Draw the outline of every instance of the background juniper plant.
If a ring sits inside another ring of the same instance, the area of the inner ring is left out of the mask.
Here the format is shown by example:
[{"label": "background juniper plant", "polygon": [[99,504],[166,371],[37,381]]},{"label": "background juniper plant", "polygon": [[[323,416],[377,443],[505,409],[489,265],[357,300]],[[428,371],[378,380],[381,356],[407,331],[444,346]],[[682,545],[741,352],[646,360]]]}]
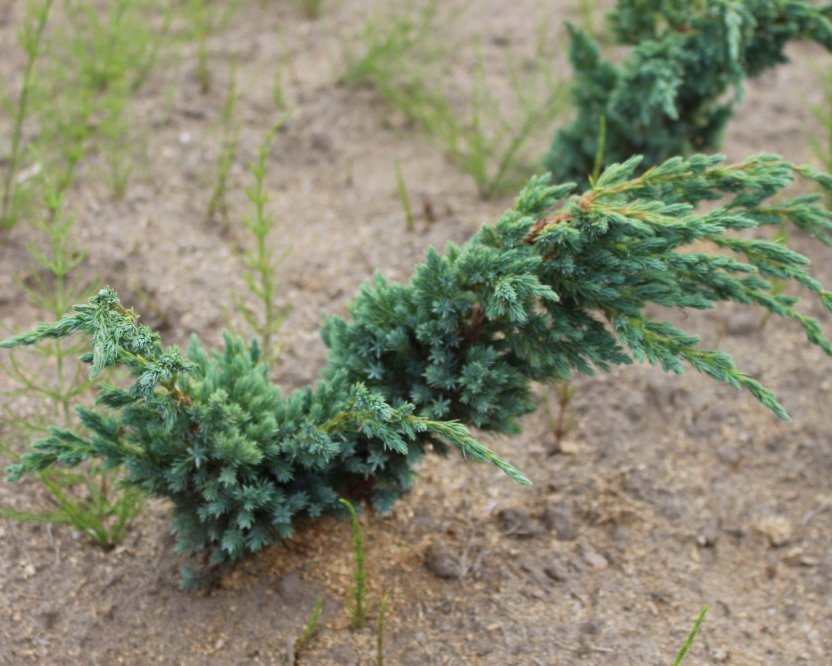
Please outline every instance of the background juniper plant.
[{"label": "background juniper plant", "polygon": [[[785,3],[778,0],[749,0],[742,2],[719,0],[619,0],[608,16],[616,43],[630,49],[618,65],[604,57],[596,40],[584,30],[570,27],[570,56],[575,73],[571,92],[576,110],[574,122],[556,133],[545,163],[557,179],[585,179],[592,171],[598,143],[598,118],[606,118],[605,160],[608,165],[641,153],[644,167],[655,165],[670,157],[716,148],[737,99],[741,98],[744,80],[786,61],[785,48],[790,41],[809,38],[832,50],[832,7],[803,0]],[[733,88],[733,100],[725,96]]]},{"label": "background juniper plant", "polygon": [[[2,343],[3,348],[30,345],[75,334],[89,337],[90,350],[84,356],[95,380],[109,367],[124,366],[134,378],[128,389],[100,384],[97,408],[78,408],[82,430],[55,427],[10,469],[10,478],[94,459],[124,471],[124,484],[171,501],[178,551],[202,554],[219,566],[291,535],[296,520],[342,511],[338,498],[367,499],[384,511],[414,483],[416,465],[429,449],[443,453],[453,445],[469,459],[489,461],[519,482],[529,483],[520,472],[470,436],[465,425],[501,432],[517,432],[519,418],[534,409],[531,382],[566,378],[573,371],[588,373],[639,359],[679,374],[686,365],[750,394],[783,419],[788,415],[770,391],[737,367],[723,351],[699,348],[698,339],[673,324],[655,318],[653,306],[705,309],[727,300],[755,306],[800,325],[810,341],[832,355],[832,347],[814,320],[800,312],[798,296],[773,291],[772,280],[783,280],[804,287],[832,310],[832,296],[807,271],[808,260],[782,244],[732,235],[735,231],[787,222],[828,244],[832,218],[814,195],[782,200],[778,195],[799,176],[832,189],[831,177],[764,154],[727,166],[720,157],[675,158],[637,175],[639,157],[606,169],[590,189],[582,192],[572,184],[548,185],[546,177],[534,177],[495,226],[486,226],[465,245],[431,252],[407,285],[391,284],[379,276],[364,286],[350,309],[350,319],[329,318],[323,332],[330,351],[326,369],[317,385],[285,395],[269,381],[258,348],[227,334],[223,350],[208,354],[195,339],[186,352],[166,346],[106,289],[68,316]],[[691,243],[714,243],[724,255],[691,251]],[[699,212],[697,203],[722,199],[722,203]]]}]

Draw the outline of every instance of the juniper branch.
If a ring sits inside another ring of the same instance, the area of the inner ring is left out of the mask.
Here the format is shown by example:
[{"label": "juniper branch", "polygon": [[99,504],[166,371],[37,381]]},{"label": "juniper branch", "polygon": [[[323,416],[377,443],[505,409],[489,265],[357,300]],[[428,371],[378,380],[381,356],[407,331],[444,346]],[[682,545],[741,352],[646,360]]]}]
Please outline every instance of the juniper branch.
[{"label": "juniper branch", "polygon": [[592,173],[599,146],[598,117],[604,117],[604,158],[606,165],[622,161],[635,154],[645,155],[645,166],[655,165],[675,155],[716,149],[736,101],[742,98],[744,81],[788,60],[784,50],[789,42],[807,38],[832,51],[832,5],[804,0],[699,0],[619,0],[608,16],[618,46],[630,49],[617,65],[603,57],[598,42],[584,31],[570,26],[570,57],[575,73],[571,94],[577,110],[572,124],[557,131],[545,163],[558,179],[584,180]]},{"label": "juniper branch", "polygon": [[[675,158],[638,174],[639,158],[609,167],[582,193],[571,184],[549,186],[547,176],[533,178],[496,225],[485,227],[464,245],[431,252],[407,285],[391,284],[379,276],[364,286],[350,308],[351,319],[329,318],[323,329],[330,356],[319,384],[285,395],[268,380],[259,349],[227,334],[223,351],[206,353],[195,339],[186,354],[167,347],[106,289],[66,318],[1,343],[6,348],[79,333],[89,338],[92,351],[85,356],[95,377],[108,366],[126,365],[135,381],[128,389],[102,385],[97,398],[101,409],[79,409],[84,432],[56,429],[9,471],[12,476],[97,457],[110,467],[123,467],[126,485],[172,501],[178,551],[185,553],[208,552],[214,565],[230,562],[291,535],[295,521],[340,511],[339,498],[368,499],[385,511],[414,483],[416,465],[430,449],[443,453],[452,445],[473,460],[489,461],[518,482],[527,483],[526,477],[472,437],[467,427],[515,433],[519,418],[535,409],[530,387],[533,381],[563,380],[573,372],[590,373],[641,360],[678,374],[687,366],[748,393],[781,418],[788,416],[771,391],[733,364],[725,352],[701,348],[697,337],[651,315],[653,304],[674,309],[708,309],[727,301],[758,307],[801,326],[810,342],[832,355],[832,346],[795,294],[783,290],[785,282],[807,291],[832,310],[832,295],[808,271],[808,259],[783,245],[735,233],[768,225],[790,224],[828,243],[832,218],[817,196],[782,199],[783,191],[799,176],[832,190],[832,178],[765,154],[729,166],[721,157],[698,156]],[[689,250],[704,241],[719,250],[713,254]],[[702,201],[716,202],[708,211],[696,209]]]}]

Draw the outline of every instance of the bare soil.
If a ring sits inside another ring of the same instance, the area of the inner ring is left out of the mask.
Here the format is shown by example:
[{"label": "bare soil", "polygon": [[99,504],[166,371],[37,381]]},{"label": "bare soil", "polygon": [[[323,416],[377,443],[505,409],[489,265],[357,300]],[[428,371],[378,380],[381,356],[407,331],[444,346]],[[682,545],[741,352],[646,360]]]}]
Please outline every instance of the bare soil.
[{"label": "bare soil", "polygon": [[[470,465],[454,456],[425,463],[417,489],[388,516],[363,513],[372,614],[383,594],[390,598],[385,637],[388,664],[669,664],[703,604],[712,609],[689,657],[689,664],[832,664],[832,427],[827,417],[832,361],[806,343],[800,330],[737,308],[669,315],[713,344],[718,343],[780,396],[794,420],[783,425],[748,397],[690,372],[680,379],[646,367],[626,367],[607,375],[575,379],[574,426],[557,456],[544,409],[527,419],[522,436],[485,440],[534,479],[533,489],[520,488],[489,467]],[[230,54],[238,57],[243,132],[231,189],[232,220],[247,214],[245,168],[275,116],[270,87],[282,33],[292,55],[287,94],[296,112],[278,137],[269,165],[273,215],[280,221],[274,251],[291,250],[282,271],[285,302],[294,306],[281,336],[286,351],[272,376],[289,390],[317,378],[326,353],[318,333],[323,313],[342,313],[362,282],[378,270],[390,279],[405,280],[429,247],[464,241],[482,224],[492,222],[511,201],[482,202],[471,181],[373,91],[340,88],[343,36],[362,25],[364,2],[343,0],[325,4],[324,18],[312,22],[288,2],[244,2],[229,27],[210,41],[215,84],[209,95],[200,95],[188,48],[155,74],[138,102],[146,135],[146,171],[134,180],[123,202],[112,203],[93,162],[73,193],[80,244],[90,249],[88,272],[115,287],[174,343],[196,332],[207,344],[218,343],[233,292],[242,290],[241,229],[210,224],[204,218],[220,143],[219,121]],[[352,563],[349,523],[326,519],[245,563],[209,593],[181,593],[164,504],[151,503],[123,544],[106,554],[70,528],[0,522],[0,664],[283,664],[319,595],[325,599],[321,628],[298,664],[375,664],[375,630],[350,631],[347,605]],[[805,135],[814,128],[810,105],[818,102],[819,70],[830,58],[815,47],[798,45],[790,50],[793,62],[749,83],[739,113],[726,134],[725,151],[733,159],[766,150],[799,162],[811,159]],[[478,34],[486,62],[503,62],[508,48],[523,51],[543,18],[557,26],[569,14],[566,0],[480,0],[455,25],[459,41]],[[34,234],[24,223],[0,240],[0,324],[19,331],[36,321],[13,279],[30,271],[26,247]],[[417,211],[429,200],[437,219],[406,232],[394,175],[394,161],[400,161]],[[14,32],[22,1],[0,10],[0,57],[4,76],[20,70]],[[794,233],[794,245],[813,259],[816,274],[832,285],[831,251]],[[2,483],[0,501],[24,505],[40,497],[36,485]],[[461,57],[454,70],[464,82],[472,63]],[[540,401],[555,408],[554,397],[541,388]]]}]

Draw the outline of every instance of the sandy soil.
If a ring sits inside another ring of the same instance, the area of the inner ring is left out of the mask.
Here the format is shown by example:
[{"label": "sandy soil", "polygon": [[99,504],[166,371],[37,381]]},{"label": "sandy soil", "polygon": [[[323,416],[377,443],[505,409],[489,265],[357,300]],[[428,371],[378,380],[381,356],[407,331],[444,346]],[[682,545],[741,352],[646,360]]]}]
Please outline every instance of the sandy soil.
[{"label": "sandy soil", "polygon": [[[526,420],[524,435],[487,441],[534,479],[533,489],[519,488],[488,467],[467,465],[457,457],[426,462],[418,488],[388,516],[363,515],[372,613],[383,594],[391,598],[385,637],[389,664],[668,664],[704,603],[713,607],[689,657],[689,664],[823,664],[832,662],[832,432],[825,414],[832,362],[805,343],[800,331],[734,308],[686,315],[685,326],[732,353],[740,365],[775,389],[794,418],[782,425],[746,396],[692,374],[677,379],[643,366],[576,381],[575,422],[560,455],[549,455],[553,437],[543,411]],[[318,21],[309,21],[288,2],[246,2],[225,31],[210,40],[216,84],[209,95],[199,95],[191,54],[156,73],[139,100],[149,166],[120,203],[110,201],[92,163],[74,193],[79,242],[90,249],[89,272],[120,290],[173,343],[196,332],[209,344],[217,341],[234,291],[243,288],[237,248],[246,240],[238,227],[229,232],[204,220],[220,139],[218,126],[229,54],[238,56],[243,130],[231,197],[232,217],[246,214],[244,169],[276,115],[269,96],[280,28],[291,51],[292,74],[286,92],[296,112],[278,137],[270,162],[271,210],[280,222],[274,251],[291,250],[282,268],[285,301],[295,306],[284,328],[285,355],[272,374],[289,389],[316,378],[325,355],[318,333],[323,313],[339,313],[376,268],[391,279],[405,279],[429,246],[461,241],[510,205],[510,201],[481,202],[471,181],[373,92],[338,87],[343,33],[361,25],[365,2],[340,0]],[[320,631],[299,664],[370,664],[374,662],[374,630],[350,631],[346,604],[351,572],[350,527],[329,519],[245,563],[216,589],[200,595],[177,590],[178,567],[162,504],[152,503],[121,547],[104,554],[71,529],[0,522],[0,664],[213,664],[284,663],[318,595],[326,598]],[[724,146],[731,159],[770,150],[800,162],[810,158],[805,137],[813,122],[809,104],[817,102],[818,72],[829,56],[801,44],[792,50],[793,62],[751,83]],[[485,59],[500,62],[506,49],[523,49],[543,16],[556,25],[568,14],[566,1],[475,2],[455,29],[458,40],[479,34]],[[0,323],[17,331],[35,322],[12,278],[27,275],[30,229],[23,225],[0,239]],[[438,219],[406,233],[392,166],[400,160],[417,209],[429,199]],[[21,62],[12,38],[18,2],[0,12],[0,65],[7,76]],[[796,234],[795,246],[813,258],[817,275],[832,284],[831,252]],[[0,501],[23,504],[38,497],[36,486],[0,484]],[[470,63],[460,58],[455,75],[465,81]],[[555,403],[541,388],[540,403]]]}]

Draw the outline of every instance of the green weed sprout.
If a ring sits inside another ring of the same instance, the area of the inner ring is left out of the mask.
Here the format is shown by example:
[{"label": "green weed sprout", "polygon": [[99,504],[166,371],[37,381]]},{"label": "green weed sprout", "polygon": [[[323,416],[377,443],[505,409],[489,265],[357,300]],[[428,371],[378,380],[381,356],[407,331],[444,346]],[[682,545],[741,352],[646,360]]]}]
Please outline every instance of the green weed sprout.
[{"label": "green weed sprout", "polygon": [[609,31],[605,29],[603,18],[603,13],[599,5],[599,0],[574,0],[574,9],[577,13],[579,17],[582,30],[602,43],[606,43],[610,38]]},{"label": "green weed sprout", "polygon": [[[224,349],[208,354],[194,338],[187,352],[167,346],[106,288],[66,317],[1,343],[0,348],[34,345],[74,335],[85,337],[92,379],[98,380],[109,367],[124,367],[134,380],[126,389],[99,382],[98,408],[78,407],[81,428],[54,427],[9,469],[10,479],[91,460],[124,472],[123,485],[171,502],[178,552],[204,555],[214,567],[224,566],[291,535],[295,522],[343,512],[340,498],[368,502],[385,512],[415,483],[417,465],[428,451],[442,453],[456,447],[466,459],[488,462],[519,483],[531,483],[521,472],[471,436],[467,426],[504,433],[518,432],[520,418],[536,409],[531,383],[565,379],[573,372],[590,373],[641,360],[678,375],[687,366],[751,395],[783,420],[789,416],[771,391],[737,367],[722,350],[701,348],[698,338],[656,315],[669,309],[708,309],[726,301],[757,307],[801,327],[810,341],[832,356],[832,346],[814,319],[802,313],[799,296],[772,290],[774,279],[805,289],[832,311],[832,295],[807,271],[808,259],[783,244],[734,234],[759,227],[788,224],[831,245],[832,214],[821,206],[821,195],[781,198],[783,192],[798,176],[832,190],[832,177],[764,154],[729,165],[718,155],[671,159],[639,174],[639,157],[607,168],[589,190],[579,191],[573,183],[550,185],[546,176],[534,177],[517,197],[514,207],[463,245],[430,252],[408,284],[393,284],[378,276],[364,286],[345,318],[329,317],[322,332],[330,353],[319,383],[284,395],[268,378],[257,346],[227,335]],[[710,255],[690,247],[713,243],[722,253]]]},{"label": "green weed sprout", "polygon": [[209,61],[210,53],[208,43],[209,37],[223,29],[228,23],[239,4],[239,0],[230,0],[226,2],[213,2],[209,0],[189,0],[185,6],[186,19],[189,25],[188,37],[196,41],[196,76],[200,91],[203,95],[211,91],[212,83],[212,77]]},{"label": "green weed sprout", "polygon": [[267,134],[259,150],[257,161],[249,167],[255,182],[254,186],[246,190],[246,195],[254,208],[253,214],[244,221],[245,227],[254,239],[254,247],[243,254],[242,259],[247,269],[243,277],[248,290],[261,307],[257,310],[248,305],[244,298],[238,295],[235,299],[235,307],[246,323],[257,337],[264,361],[269,362],[274,360],[278,354],[275,339],[289,310],[288,306],[279,306],[276,301],[279,285],[277,274],[278,265],[285,259],[288,251],[283,252],[278,258],[273,255],[268,243],[275,226],[275,220],[266,211],[268,196],[266,179],[268,158],[277,132],[286,120],[280,120]]},{"label": "green weed sprout", "polygon": [[386,614],[389,603],[389,597],[385,595],[380,601],[376,625],[376,656],[377,666],[384,666],[384,627]]},{"label": "green weed sprout", "polygon": [[351,594],[353,601],[351,623],[352,629],[362,629],[366,624],[365,596],[366,580],[363,536],[355,507],[347,500],[341,497],[340,502],[350,513],[353,540],[354,560],[354,582]]},{"label": "green weed sprout", "polygon": [[322,0],[297,0],[297,2],[306,17],[310,19],[318,19],[322,16],[324,1]]},{"label": "green weed sprout", "polygon": [[349,64],[341,81],[347,85],[364,85],[378,90],[391,105],[416,124],[444,150],[448,158],[474,180],[482,197],[491,198],[520,186],[530,171],[524,163],[523,149],[541,130],[550,131],[552,123],[566,110],[567,88],[558,77],[550,57],[543,57],[539,40],[536,66],[531,74],[522,75],[510,56],[505,60],[512,97],[509,112],[486,83],[484,64],[480,58],[472,80],[472,86],[461,103],[453,100],[442,70],[442,62],[448,54],[448,47],[437,35],[441,28],[459,18],[463,10],[454,10],[440,26],[439,4],[434,0],[421,4],[407,2],[369,20],[363,34],[363,47],[359,54],[347,51],[346,59]]},{"label": "green weed sprout", "polygon": [[695,622],[693,627],[679,651],[674,661],[672,666],[680,666],[690,648],[700,629],[707,613],[710,608],[706,605],[703,609]]},{"label": "green weed sprout", "polygon": [[[812,111],[821,127],[820,136],[811,133],[808,138],[810,147],[825,171],[832,171],[832,68],[823,73],[822,78],[821,90],[823,99],[821,104],[813,107]],[[827,198],[827,205],[832,204],[832,199]]]},{"label": "green weed sprout", "polygon": [[[606,123],[605,164],[617,163],[637,154],[644,155],[643,168],[659,164],[670,157],[715,149],[733,112],[734,102],[742,96],[743,82],[787,60],[784,49],[792,40],[811,39],[832,51],[832,8],[806,0],[748,0],[741,2],[718,0],[618,0],[615,8],[608,16],[617,44],[630,49],[618,65],[604,58],[596,41],[587,32],[570,26],[570,56],[575,73],[571,91],[576,111],[572,124],[557,131],[545,162],[557,180],[585,180],[592,171],[598,140],[598,118],[604,116]],[[726,95],[733,88],[733,99]]]},{"label": "green weed sprout", "polygon": [[238,95],[236,89],[236,62],[233,61],[230,69],[227,93],[221,116],[222,143],[218,163],[216,179],[209,204],[208,217],[212,221],[219,218],[226,222],[228,218],[228,208],[226,195],[228,180],[237,155],[237,151],[239,142],[240,126],[235,118]]},{"label": "green weed sprout", "polygon": [[30,114],[30,100],[34,83],[36,65],[43,52],[43,36],[52,8],[53,0],[43,0],[43,2],[28,2],[23,26],[20,32],[20,42],[25,54],[25,61],[20,91],[14,108],[10,151],[6,161],[2,184],[2,203],[0,203],[0,230],[8,230],[16,224],[18,216],[15,210],[19,202],[20,194],[16,181],[23,156],[22,140],[24,124]]},{"label": "green weed sprout", "polygon": [[302,634],[295,642],[293,648],[293,662],[296,666],[299,662],[299,656],[309,644],[316,633],[319,621],[322,612],[324,597],[318,597]]},{"label": "green weed sprout", "polygon": [[205,6],[205,0],[191,0],[189,7],[189,12],[193,20],[193,26],[197,39],[197,79],[199,83],[200,91],[204,94],[210,92],[212,80],[211,73],[208,63],[208,51],[207,40],[209,33],[209,22],[207,10]]},{"label": "green weed sprout", "polygon": [[395,173],[397,192],[403,211],[405,220],[405,224],[407,231],[412,232],[415,227],[415,218],[409,194],[400,163],[397,159],[394,164],[395,168]]},{"label": "green weed sprout", "polygon": [[[134,92],[142,86],[156,62],[160,45],[166,38],[165,32],[170,23],[170,9],[163,9],[164,5],[157,0],[112,0],[104,11],[88,0],[67,4],[71,31],[67,41],[73,64],[77,69],[82,85],[100,93],[108,90],[115,86],[122,86],[125,91]],[[154,11],[163,11],[164,24],[161,31],[148,20]]]}]

